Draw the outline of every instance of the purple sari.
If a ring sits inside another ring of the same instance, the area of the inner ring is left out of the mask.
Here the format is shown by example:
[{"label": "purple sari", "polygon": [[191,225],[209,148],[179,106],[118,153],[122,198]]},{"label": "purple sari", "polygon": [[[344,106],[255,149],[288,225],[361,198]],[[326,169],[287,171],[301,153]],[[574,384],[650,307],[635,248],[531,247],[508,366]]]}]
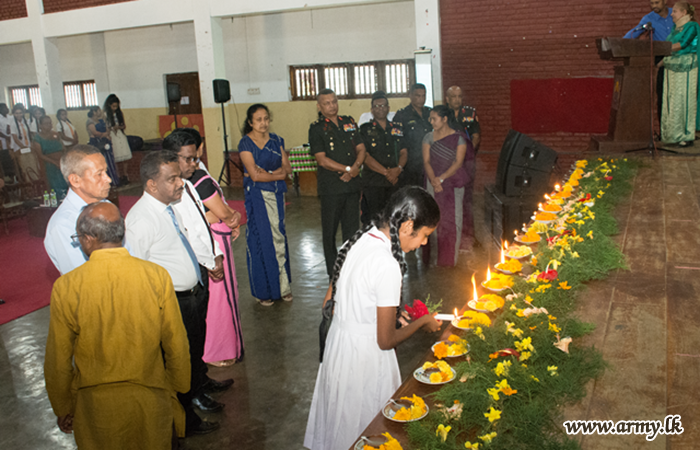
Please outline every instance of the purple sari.
[{"label": "purple sari", "polygon": [[467,149],[463,163],[453,175],[443,181],[442,192],[435,193],[429,182],[425,187],[434,197],[440,209],[441,217],[440,223],[423,250],[423,261],[435,263],[439,266],[455,266],[461,242],[463,226],[473,226],[466,221],[471,218],[471,192],[466,196],[466,187],[473,188],[475,154],[471,140],[462,132],[457,132],[431,143],[430,150],[430,164],[435,174],[442,174],[454,163],[457,155],[457,149],[461,141],[467,145]]}]

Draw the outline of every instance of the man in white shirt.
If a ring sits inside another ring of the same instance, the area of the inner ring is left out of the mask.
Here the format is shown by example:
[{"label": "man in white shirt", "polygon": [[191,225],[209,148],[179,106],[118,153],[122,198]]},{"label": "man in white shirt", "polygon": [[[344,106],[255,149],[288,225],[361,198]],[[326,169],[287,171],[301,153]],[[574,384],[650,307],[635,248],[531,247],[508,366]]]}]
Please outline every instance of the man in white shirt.
[{"label": "man in white shirt", "polygon": [[76,221],[83,208],[88,204],[105,200],[109,193],[111,180],[107,173],[106,161],[99,150],[89,145],[78,145],[65,153],[61,158],[61,171],[70,187],[65,198],[49,221],[46,232],[44,243],[47,254],[62,276],[86,262],[87,258],[83,252],[77,239],[72,237],[76,234]]},{"label": "man in white shirt", "polygon": [[207,282],[207,268],[201,268],[191,242],[195,239],[188,237],[190,231],[185,227],[181,214],[171,205],[181,200],[184,188],[177,154],[168,150],[148,153],[142,160],[140,171],[144,192],[142,197],[131,209],[126,218],[126,234],[133,256],[155,263],[166,269],[172,278],[188,337],[192,372],[190,392],[177,395],[186,413],[186,434],[203,434],[213,431],[220,426],[217,422],[202,421],[192,408],[198,399],[200,409],[215,411],[221,410],[223,404],[216,402],[205,394],[205,384],[209,383],[206,364],[202,360],[206,327],[206,314],[208,291],[205,286]]}]

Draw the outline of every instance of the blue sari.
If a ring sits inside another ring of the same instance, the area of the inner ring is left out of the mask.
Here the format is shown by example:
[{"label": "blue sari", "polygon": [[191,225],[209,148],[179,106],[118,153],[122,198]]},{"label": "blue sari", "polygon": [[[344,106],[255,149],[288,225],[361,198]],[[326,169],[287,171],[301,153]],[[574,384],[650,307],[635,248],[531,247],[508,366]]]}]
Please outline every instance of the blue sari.
[{"label": "blue sari", "polygon": [[[285,225],[285,195],[287,188],[285,181],[255,182],[248,176],[247,169],[244,169],[244,177],[245,205],[247,217],[246,237],[247,245],[247,263],[252,295],[261,300],[276,300],[291,293],[291,279],[288,246]],[[270,132],[270,138],[263,148],[259,148],[247,135],[240,140],[238,148],[239,152],[251,152],[257,166],[270,172],[280,168],[282,164],[282,153],[284,146],[284,139]]]}]

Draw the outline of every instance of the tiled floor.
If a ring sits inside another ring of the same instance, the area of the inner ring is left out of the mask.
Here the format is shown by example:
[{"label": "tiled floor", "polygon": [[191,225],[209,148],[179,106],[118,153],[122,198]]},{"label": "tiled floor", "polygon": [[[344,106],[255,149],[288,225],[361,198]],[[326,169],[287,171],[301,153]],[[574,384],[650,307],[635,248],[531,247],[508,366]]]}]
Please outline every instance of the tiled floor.
[{"label": "tiled floor", "polygon": [[[590,393],[581,403],[565,409],[567,419],[662,419],[667,414],[682,414],[685,433],[677,437],[660,436],[650,444],[641,436],[587,436],[581,439],[583,449],[626,448],[697,448],[700,396],[695,388],[700,370],[700,346],[698,291],[700,287],[700,209],[697,202],[700,191],[700,161],[686,157],[666,157],[640,170],[632,198],[617,209],[621,233],[616,240],[629,258],[630,272],[615,273],[607,281],[594,283],[581,298],[580,316],[599,326],[586,340],[601,349],[612,368],[588,388]],[[222,428],[212,434],[183,440],[184,449],[300,449],[318,366],[318,339],[319,307],[328,283],[322,256],[319,204],[318,199],[292,195],[288,195],[287,224],[292,266],[294,301],[267,308],[257,304],[250,295],[245,258],[245,237],[241,237],[233,246],[237,264],[246,355],[244,361],[228,369],[210,369],[213,378],[234,377],[235,387],[216,398],[227,405],[222,413],[209,415],[212,420],[221,420]],[[49,310],[45,308],[0,327],[0,449],[75,449],[74,439],[59,432],[44,389],[42,368]],[[409,270],[404,289],[405,298],[443,298],[446,310],[463,303],[470,290],[469,279],[473,270],[484,271],[490,255],[488,247],[468,256],[462,254],[458,267],[450,269],[425,268],[412,254],[407,256]],[[434,338],[421,332],[399,347],[398,354],[403,375],[409,374]],[[481,223],[481,199],[476,194],[477,223]],[[242,191],[231,191],[229,198],[241,198]],[[477,235],[486,243],[481,226]]]}]

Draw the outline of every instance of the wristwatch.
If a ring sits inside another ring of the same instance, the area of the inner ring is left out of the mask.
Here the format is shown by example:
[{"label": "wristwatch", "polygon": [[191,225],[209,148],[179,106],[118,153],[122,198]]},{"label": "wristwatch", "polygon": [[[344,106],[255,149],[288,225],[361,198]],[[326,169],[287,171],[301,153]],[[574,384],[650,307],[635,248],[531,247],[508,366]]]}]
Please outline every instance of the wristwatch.
[{"label": "wristwatch", "polygon": [[345,170],[347,173],[351,172],[351,166],[347,166],[346,165]]}]

